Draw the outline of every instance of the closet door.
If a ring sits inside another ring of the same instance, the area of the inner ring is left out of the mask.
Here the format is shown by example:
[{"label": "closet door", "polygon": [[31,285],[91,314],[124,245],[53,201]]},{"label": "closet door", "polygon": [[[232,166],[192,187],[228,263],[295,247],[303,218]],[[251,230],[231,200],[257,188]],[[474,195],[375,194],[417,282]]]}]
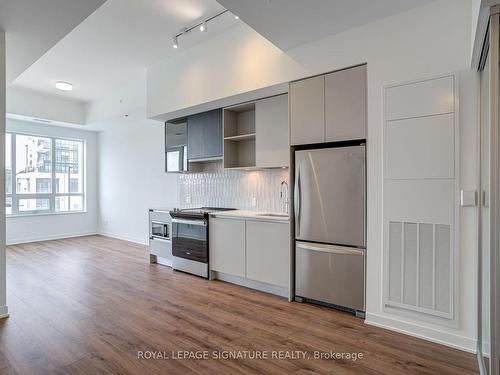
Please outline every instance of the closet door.
[{"label": "closet door", "polygon": [[481,75],[482,93],[481,104],[482,108],[481,129],[481,179],[481,200],[479,221],[481,230],[479,234],[480,256],[479,270],[480,298],[480,314],[479,328],[480,346],[483,356],[489,356],[489,366],[490,374],[500,374],[500,368],[500,234],[498,229],[500,225],[500,157],[499,92],[500,78],[499,71],[500,55],[499,51],[500,17],[498,11],[490,16],[489,35],[489,60]]},{"label": "closet door", "polygon": [[457,78],[454,74],[398,84],[385,88],[384,158],[385,162],[384,181],[385,273],[385,307],[410,316],[417,316],[426,320],[433,319],[437,322],[443,319],[451,321],[456,319],[456,284],[457,276],[455,269],[457,250],[458,203],[455,198],[458,194],[458,122],[455,102]]}]

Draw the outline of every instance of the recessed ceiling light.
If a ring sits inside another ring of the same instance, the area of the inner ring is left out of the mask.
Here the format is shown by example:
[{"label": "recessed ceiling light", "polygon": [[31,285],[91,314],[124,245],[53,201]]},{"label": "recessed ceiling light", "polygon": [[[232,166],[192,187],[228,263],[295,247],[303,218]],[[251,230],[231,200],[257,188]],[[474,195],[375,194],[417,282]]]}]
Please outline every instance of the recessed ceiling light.
[{"label": "recessed ceiling light", "polygon": [[179,48],[178,47],[178,42],[177,37],[173,37],[173,42],[172,47],[175,49]]},{"label": "recessed ceiling light", "polygon": [[238,15],[234,15],[234,17],[237,21],[239,18],[239,16]]},{"label": "recessed ceiling light", "polygon": [[206,25],[206,21],[205,21],[200,25],[199,30],[202,32],[206,31],[207,26]]},{"label": "recessed ceiling light", "polygon": [[72,91],[73,89],[73,85],[70,83],[62,81],[59,81],[55,83],[55,87],[60,90],[65,91]]}]

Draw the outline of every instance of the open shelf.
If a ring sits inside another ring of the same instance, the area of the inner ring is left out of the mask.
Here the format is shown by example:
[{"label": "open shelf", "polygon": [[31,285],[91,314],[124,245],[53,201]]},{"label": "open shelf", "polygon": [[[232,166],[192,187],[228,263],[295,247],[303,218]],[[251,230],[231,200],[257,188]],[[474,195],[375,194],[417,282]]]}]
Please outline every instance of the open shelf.
[{"label": "open shelf", "polygon": [[255,158],[256,151],[255,146],[255,102],[251,102],[230,107],[224,108],[223,112],[224,136],[224,168],[246,168],[255,167],[256,163]]},{"label": "open shelf", "polygon": [[224,140],[224,168],[240,168],[255,167],[255,139],[249,139],[236,142]]},{"label": "open shelf", "polygon": [[255,133],[252,133],[248,134],[243,134],[234,136],[226,137],[223,139],[226,141],[230,141],[237,142],[244,141],[248,140],[255,139]]}]

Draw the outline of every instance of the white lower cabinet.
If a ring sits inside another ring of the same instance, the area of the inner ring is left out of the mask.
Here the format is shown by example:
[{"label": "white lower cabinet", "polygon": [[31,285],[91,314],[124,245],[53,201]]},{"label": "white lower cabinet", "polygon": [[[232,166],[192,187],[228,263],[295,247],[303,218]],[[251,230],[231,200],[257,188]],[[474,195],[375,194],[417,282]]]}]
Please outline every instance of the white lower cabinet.
[{"label": "white lower cabinet", "polygon": [[[231,279],[230,282],[259,289],[258,285],[269,285],[270,289],[260,289],[265,291],[287,296],[287,292],[276,293],[276,286],[280,290],[289,292],[290,284],[290,222],[277,222],[253,220],[246,220],[245,218],[233,219],[210,217],[209,234],[210,270],[229,276],[238,276],[240,280]],[[223,275],[215,275],[215,277],[225,280]]]},{"label": "white lower cabinet", "polygon": [[210,218],[209,233],[209,254],[210,270],[224,273],[241,277],[245,277],[245,220],[237,220],[217,218]]},{"label": "white lower cabinet", "polygon": [[290,278],[290,236],[289,223],[279,223],[255,221],[246,221],[246,277],[253,280],[284,287],[288,287]]}]

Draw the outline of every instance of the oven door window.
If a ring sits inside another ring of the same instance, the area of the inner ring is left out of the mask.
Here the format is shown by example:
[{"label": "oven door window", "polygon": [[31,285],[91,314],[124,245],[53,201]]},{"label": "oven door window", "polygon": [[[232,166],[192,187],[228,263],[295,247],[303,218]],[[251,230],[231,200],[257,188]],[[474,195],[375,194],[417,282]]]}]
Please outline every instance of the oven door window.
[{"label": "oven door window", "polygon": [[170,225],[167,223],[156,222],[152,222],[151,225],[151,234],[153,237],[166,239],[170,239]]},{"label": "oven door window", "polygon": [[203,225],[188,224],[182,223],[173,223],[173,241],[172,245],[173,255],[177,257],[196,261],[204,263],[208,263],[207,231],[207,227]]}]

